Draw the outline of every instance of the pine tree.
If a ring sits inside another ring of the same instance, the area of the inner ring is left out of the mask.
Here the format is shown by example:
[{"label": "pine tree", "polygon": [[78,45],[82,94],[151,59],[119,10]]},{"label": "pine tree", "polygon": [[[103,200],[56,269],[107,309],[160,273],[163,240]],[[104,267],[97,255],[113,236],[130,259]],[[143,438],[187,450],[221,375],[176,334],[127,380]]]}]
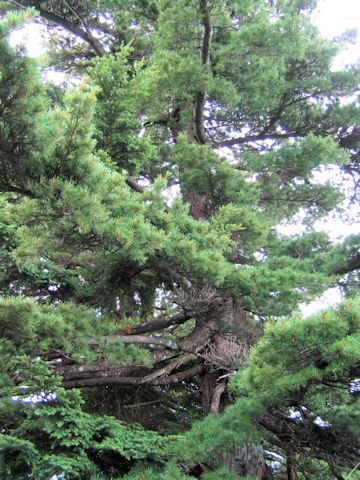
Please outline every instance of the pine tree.
[{"label": "pine tree", "polygon": [[[294,0],[223,2],[217,0],[48,2],[19,0],[1,2],[0,77],[0,328],[0,426],[0,472],[3,479],[48,479],[55,475],[68,479],[184,479],[356,478],[360,454],[359,409],[356,384],[360,367],[360,305],[355,297],[338,309],[304,319],[297,311],[299,303],[315,298],[330,286],[339,285],[349,297],[357,296],[360,240],[355,235],[335,245],[313,223],[340,208],[347,192],[334,182],[322,182],[319,172],[335,169],[338,176],[354,180],[351,197],[354,204],[358,197],[359,111],[356,96],[360,72],[353,66],[334,72],[331,61],[351,35],[330,42],[322,39],[308,17],[316,2]],[[12,49],[7,42],[10,30],[33,20],[44,23],[50,33],[46,64],[67,73],[69,81],[59,88],[43,79],[41,69],[21,48]],[[281,235],[278,226],[301,216],[305,233],[294,236]],[[283,460],[278,472],[270,465],[275,453]]]}]

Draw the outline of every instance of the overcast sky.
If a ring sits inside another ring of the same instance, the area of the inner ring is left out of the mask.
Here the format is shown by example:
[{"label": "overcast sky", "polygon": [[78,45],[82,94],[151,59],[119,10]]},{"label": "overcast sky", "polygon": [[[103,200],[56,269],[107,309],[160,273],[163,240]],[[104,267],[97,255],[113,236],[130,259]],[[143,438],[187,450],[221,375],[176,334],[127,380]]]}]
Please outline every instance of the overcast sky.
[{"label": "overcast sky", "polygon": [[349,29],[356,29],[359,33],[356,44],[349,47],[340,55],[335,64],[335,68],[340,68],[348,63],[355,63],[359,60],[360,52],[360,0],[318,0],[318,7],[314,13],[313,18],[323,35],[329,38],[339,35]]}]

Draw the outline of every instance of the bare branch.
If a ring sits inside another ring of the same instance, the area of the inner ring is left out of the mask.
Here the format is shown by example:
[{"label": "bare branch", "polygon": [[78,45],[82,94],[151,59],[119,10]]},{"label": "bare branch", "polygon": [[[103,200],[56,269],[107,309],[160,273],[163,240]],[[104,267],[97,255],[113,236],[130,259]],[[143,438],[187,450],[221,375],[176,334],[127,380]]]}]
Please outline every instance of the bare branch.
[{"label": "bare branch", "polygon": [[[108,342],[122,342],[128,344],[160,345],[164,346],[169,349],[174,350],[178,350],[178,346],[174,342],[169,339],[164,338],[160,337],[140,335],[111,335],[103,337],[103,341]],[[94,340],[90,340],[89,343],[91,345],[96,345],[100,342]]]},{"label": "bare branch", "polygon": [[219,142],[215,142],[214,146],[219,147],[230,147],[235,145],[239,145],[250,142],[269,140],[285,139],[295,137],[303,136],[303,134],[299,132],[294,132],[278,133],[274,132],[272,133],[262,133],[254,135],[250,135],[243,137],[238,137],[229,139]]},{"label": "bare branch", "polygon": [[[182,313],[170,317],[162,318],[149,322],[143,324],[139,326],[131,328],[131,334],[134,335],[157,331],[161,330],[170,326],[177,325],[184,323],[188,320],[192,318],[192,314]],[[126,331],[120,331],[121,334],[125,335]]]},{"label": "bare branch", "polygon": [[148,383],[159,377],[164,377],[168,375],[177,368],[186,363],[193,358],[193,354],[188,354],[181,357],[179,358],[164,367],[157,370],[147,375],[143,378],[141,383]]},{"label": "bare branch", "polygon": [[171,375],[167,377],[162,377],[154,380],[150,383],[154,385],[170,385],[174,384],[179,383],[184,380],[188,379],[201,374],[204,370],[203,364],[198,364],[184,371]]},{"label": "bare branch", "polygon": [[[110,376],[97,377],[95,376],[91,378],[87,378],[71,380],[64,380],[62,385],[65,389],[74,388],[95,387],[113,385],[134,386],[143,384],[141,377],[132,377]],[[203,370],[203,365],[196,365],[186,370],[173,375],[152,380],[147,384],[156,385],[166,385],[175,384],[192,377],[201,374]]]},{"label": "bare branch", "polygon": [[60,364],[55,366],[54,373],[63,376],[65,381],[72,381],[76,379],[81,379],[97,377],[108,377],[137,375],[148,372],[149,369],[143,365],[127,365],[118,367],[110,364],[108,361],[104,361],[91,365],[82,365],[77,364],[69,365]]}]

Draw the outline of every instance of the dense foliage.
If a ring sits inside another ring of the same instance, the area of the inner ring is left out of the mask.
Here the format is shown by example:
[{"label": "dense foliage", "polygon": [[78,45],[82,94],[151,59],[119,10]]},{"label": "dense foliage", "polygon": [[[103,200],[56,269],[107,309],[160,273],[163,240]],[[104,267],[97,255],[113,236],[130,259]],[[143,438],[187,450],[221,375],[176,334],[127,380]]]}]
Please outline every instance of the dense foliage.
[{"label": "dense foliage", "polygon": [[[312,479],[360,479],[359,381],[360,369],[359,237],[355,235],[334,243],[314,223],[332,213],[344,215],[344,206],[356,208],[358,200],[360,131],[358,100],[359,70],[353,65],[340,72],[332,68],[333,58],[352,37],[351,32],[332,42],[323,39],[309,19],[316,1],[292,0],[63,1],[20,0],[0,2],[0,350],[0,477],[6,479],[161,480]],[[46,27],[47,55],[35,61],[20,47],[9,47],[9,32],[35,22]],[[347,298],[342,306],[304,319],[297,307],[337,284]],[[49,66],[65,73],[63,85],[57,86],[45,79]],[[284,235],[279,227],[301,221],[302,234]]]}]

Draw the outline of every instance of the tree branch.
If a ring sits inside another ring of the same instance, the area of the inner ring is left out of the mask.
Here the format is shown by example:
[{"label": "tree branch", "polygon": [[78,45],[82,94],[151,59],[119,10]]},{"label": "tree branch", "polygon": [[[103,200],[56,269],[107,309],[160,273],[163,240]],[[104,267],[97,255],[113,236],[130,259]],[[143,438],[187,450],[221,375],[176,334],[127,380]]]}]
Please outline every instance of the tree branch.
[{"label": "tree branch", "polygon": [[[187,313],[182,313],[176,315],[160,319],[145,323],[136,327],[131,328],[131,335],[135,335],[140,334],[157,331],[161,330],[170,326],[179,325],[184,323],[188,320],[192,318],[192,315]],[[119,333],[126,335],[127,332],[124,330]]]},{"label": "tree branch", "polygon": [[160,377],[164,377],[168,375],[177,368],[186,363],[193,358],[193,354],[187,354],[182,357],[178,358],[173,362],[170,363],[164,367],[152,372],[144,377],[143,378],[141,383],[148,383]]},{"label": "tree branch", "polygon": [[[63,376],[63,384],[65,388],[75,388],[110,385],[142,385],[146,384],[161,385],[165,385],[178,382],[195,375],[203,371],[203,366],[199,364],[184,371],[169,375],[173,371],[184,365],[193,358],[197,351],[204,347],[209,340],[211,334],[211,330],[207,325],[199,324],[194,329],[190,335],[182,340],[179,345],[179,350],[175,352],[174,348],[170,348],[155,351],[150,354],[155,365],[175,357],[175,360],[161,368],[157,367],[153,371],[149,371],[149,368],[143,365],[129,365],[117,367],[112,365],[108,362],[102,362],[92,365],[80,365],[76,364],[66,365],[61,364],[54,367],[54,373]],[[153,337],[131,335],[129,336],[113,336],[113,339],[129,340],[134,343],[134,339],[148,342],[150,338],[152,343],[164,344],[166,340]],[[187,352],[182,357],[178,357],[180,351]],[[171,347],[175,345],[171,343]]]},{"label": "tree branch", "polygon": [[[169,339],[159,337],[140,335],[110,335],[103,338],[106,343],[109,342],[117,342],[115,341],[122,342],[128,344],[160,345],[172,350],[178,350],[178,346],[174,342]],[[99,345],[99,341],[91,340],[89,342],[90,345]]]},{"label": "tree branch", "polygon": [[299,132],[294,132],[278,133],[274,132],[269,134],[265,133],[262,133],[254,135],[250,135],[245,137],[238,137],[230,139],[225,140],[221,142],[215,142],[214,146],[219,147],[230,147],[235,145],[239,145],[250,142],[268,140],[285,139],[294,137],[303,136],[303,134]]},{"label": "tree branch", "polygon": [[137,375],[141,373],[146,373],[150,370],[142,365],[129,365],[118,367],[113,366],[107,361],[103,361],[92,365],[81,365],[77,364],[67,365],[61,364],[56,366],[54,370],[54,374],[63,376],[65,381],[84,380],[82,379],[97,377],[121,377]]},{"label": "tree branch", "polygon": [[360,268],[360,252],[358,252],[358,253],[350,257],[345,265],[336,269],[333,273],[336,275],[344,275],[348,273],[350,273]]},{"label": "tree branch", "polygon": [[[67,389],[74,388],[95,387],[113,385],[134,386],[144,384],[142,377],[132,377],[110,376],[93,376],[92,378],[88,378],[69,380],[64,379],[62,386]],[[169,385],[178,383],[182,381],[200,374],[203,370],[203,365],[199,364],[176,374],[161,378],[157,378],[151,381],[147,382],[147,384],[156,385]]]},{"label": "tree branch", "polygon": [[0,193],[9,192],[27,196],[31,198],[36,198],[36,197],[32,191],[25,188],[13,185],[0,182]]},{"label": "tree branch", "polygon": [[128,177],[126,180],[127,185],[133,190],[137,192],[138,193],[144,193],[144,188],[140,185],[134,180]]}]

